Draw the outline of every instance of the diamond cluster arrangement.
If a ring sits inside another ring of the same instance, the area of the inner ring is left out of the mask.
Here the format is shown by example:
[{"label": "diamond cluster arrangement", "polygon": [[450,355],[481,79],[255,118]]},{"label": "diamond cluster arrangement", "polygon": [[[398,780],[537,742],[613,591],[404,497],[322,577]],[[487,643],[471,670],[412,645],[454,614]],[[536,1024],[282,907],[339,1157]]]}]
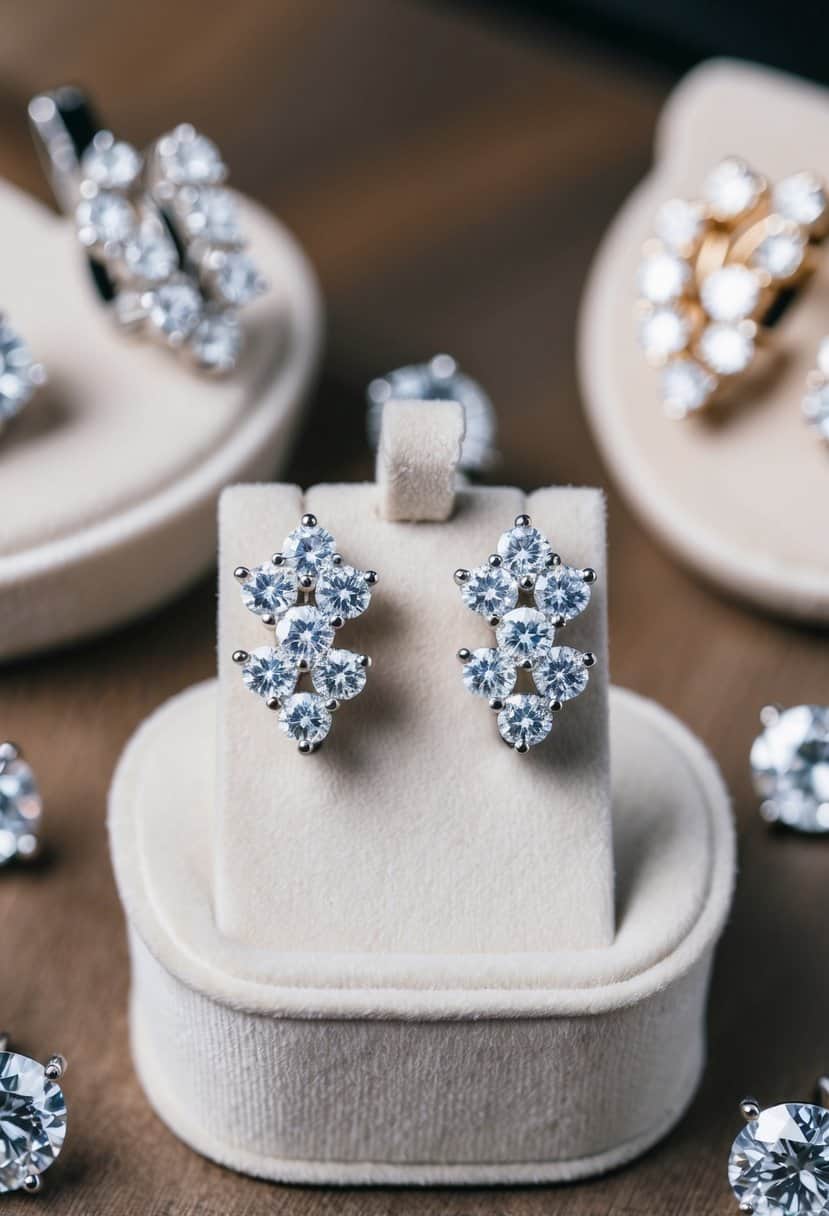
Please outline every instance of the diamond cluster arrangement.
[{"label": "diamond cluster arrangement", "polygon": [[46,382],[46,371],[41,363],[36,362],[28,345],[0,313],[0,428],[26,406],[37,389]]},{"label": "diamond cluster arrangement", "polygon": [[[367,655],[333,647],[335,633],[348,621],[356,618],[367,610],[378,575],[374,570],[362,571],[344,563],[331,534],[320,526],[315,516],[307,513],[271,560],[251,569],[239,567],[234,571],[245,606],[275,633],[275,645],[233,652],[246,687],[264,700],[269,709],[276,711],[282,732],[296,743],[301,754],[310,754],[319,748],[331,729],[333,714],[343,701],[351,700],[364,690],[371,661]],[[298,690],[298,683],[306,677],[312,688]]]},{"label": "diamond cluster arrangement", "polygon": [[638,272],[638,338],[647,360],[661,370],[661,392],[667,414],[681,419],[707,406],[728,381],[746,371],[754,360],[761,332],[775,322],[790,290],[814,270],[814,249],[829,227],[826,188],[813,172],[797,172],[772,186],[742,160],[730,156],[719,163],[705,179],[702,198],[693,202],[675,197],[662,205],[655,218],[655,237],[646,244]]},{"label": "diamond cluster arrangement", "polygon": [[[552,730],[554,714],[585,690],[595,655],[555,643],[556,632],[587,609],[597,572],[565,565],[527,514],[516,516],[514,527],[500,537],[495,554],[475,570],[458,569],[454,576],[464,603],[496,629],[496,646],[457,652],[463,667],[463,682],[470,693],[485,698],[496,713],[500,738],[522,755],[543,741]],[[515,692],[521,670],[530,673],[535,692]]]},{"label": "diamond cluster arrangement", "polygon": [[23,758],[19,748],[13,742],[0,742],[0,868],[14,861],[30,861],[36,857],[39,846],[38,836],[42,818],[42,802],[34,773]]},{"label": "diamond cluster arrangement", "polygon": [[829,1111],[820,1106],[807,1103],[784,1103],[760,1110],[751,1098],[742,1103],[748,1123],[734,1141],[728,1163],[729,1182],[743,1212],[766,1216],[825,1216],[829,1211]]},{"label": "diamond cluster arrangement", "polygon": [[817,367],[808,377],[807,393],[803,401],[803,413],[808,423],[814,427],[822,438],[829,442],[829,335],[821,341],[818,351]]},{"label": "diamond cluster arrangement", "polygon": [[57,1083],[65,1070],[65,1061],[59,1056],[52,1057],[45,1066],[16,1052],[0,1049],[0,1194],[23,1190],[34,1193],[41,1189],[41,1176],[55,1161],[63,1148],[67,1125],[67,1109],[63,1092]]},{"label": "diamond cluster arrangement", "polygon": [[769,705],[762,710],[761,719],[764,729],[751,746],[750,761],[755,788],[763,800],[760,809],[765,820],[811,834],[829,833],[829,707],[813,705],[800,705],[785,709]]},{"label": "diamond cluster arrangement", "polygon": [[98,132],[81,159],[81,200],[75,212],[79,241],[105,265],[119,287],[115,313],[126,328],[145,327],[168,346],[185,352],[201,370],[221,374],[235,368],[243,345],[237,310],[257,298],[268,286],[245,249],[234,195],[222,185],[228,173],[216,144],[186,123],[160,138],[145,156],[107,131]]}]

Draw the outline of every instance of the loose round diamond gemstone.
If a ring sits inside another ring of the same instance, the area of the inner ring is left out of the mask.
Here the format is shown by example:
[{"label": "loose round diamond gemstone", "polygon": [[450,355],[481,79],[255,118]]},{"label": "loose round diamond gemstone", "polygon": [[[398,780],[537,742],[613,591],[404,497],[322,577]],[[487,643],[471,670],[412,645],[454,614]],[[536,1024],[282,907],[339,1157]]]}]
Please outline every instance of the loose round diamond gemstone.
[{"label": "loose round diamond gemstone", "polygon": [[802,235],[797,230],[770,234],[764,238],[755,251],[751,260],[753,266],[764,271],[773,279],[788,279],[798,271],[804,259],[806,243]]},{"label": "loose round diamond gemstone", "polygon": [[670,251],[659,251],[646,256],[640,264],[637,281],[640,295],[645,299],[656,305],[665,305],[673,303],[681,297],[689,285],[691,278],[691,271],[688,263]]},{"label": "loose round diamond gemstone", "polygon": [[661,362],[685,349],[690,338],[691,328],[688,317],[676,307],[661,307],[645,313],[640,319],[638,328],[639,340],[646,357],[655,362]]},{"label": "loose round diamond gemstone", "polygon": [[564,702],[581,694],[587,686],[589,676],[588,669],[585,665],[583,653],[571,647],[556,646],[534,666],[533,679],[539,692],[552,701]]},{"label": "loose round diamond gemstone", "polygon": [[772,204],[775,211],[786,219],[807,227],[811,226],[821,219],[827,209],[827,199],[823,183],[813,172],[801,171],[783,179],[774,186],[772,197]]},{"label": "loose round diamond gemstone", "polygon": [[708,175],[704,184],[704,196],[714,219],[723,222],[734,221],[753,209],[760,197],[763,187],[762,179],[743,161],[735,157],[729,157],[720,162]]},{"label": "loose round diamond gemstone", "polygon": [[714,320],[729,323],[733,323],[749,317],[756,307],[760,296],[760,284],[756,274],[745,266],[735,264],[720,268],[706,276],[701,285],[700,294],[701,301],[708,315]]},{"label": "loose round diamond gemstone", "polygon": [[252,259],[244,252],[229,252],[222,254],[218,261],[209,265],[209,276],[213,289],[224,303],[237,307],[245,305],[261,294],[265,288],[264,281]]},{"label": "loose round diamond gemstone", "polygon": [[502,738],[510,745],[523,751],[542,742],[547,736],[552,728],[553,722],[552,714],[547,703],[542,697],[532,694],[515,694],[508,698],[504,708],[498,715],[498,728]]},{"label": "loose round diamond gemstone", "polygon": [[229,372],[235,368],[242,348],[243,338],[241,327],[234,315],[224,312],[206,314],[196,327],[189,341],[189,346],[198,365],[206,371],[221,373]]},{"label": "loose round diamond gemstone", "polygon": [[536,528],[530,525],[518,525],[501,535],[497,545],[497,553],[502,559],[504,565],[515,578],[538,574],[544,569],[551,554],[551,546],[543,534]]},{"label": "loose round diamond gemstone", "polygon": [[132,206],[121,194],[105,190],[97,192],[92,198],[82,200],[78,205],[76,211],[76,222],[80,239],[86,245],[120,245],[132,235],[136,226],[136,216]]},{"label": "loose round diamond gemstone", "polygon": [[15,1052],[0,1052],[0,1194],[20,1190],[29,1177],[38,1176],[50,1167],[61,1152],[66,1134],[67,1110],[63,1093],[56,1083],[47,1078],[44,1067],[37,1062]]},{"label": "loose round diamond gemstone", "polygon": [[201,320],[203,307],[201,295],[191,283],[184,281],[163,284],[151,293],[147,316],[151,324],[173,345],[179,344],[192,334]]},{"label": "loose round diamond gemstone", "polygon": [[512,693],[517,679],[516,667],[508,657],[495,648],[482,648],[472,651],[470,659],[463,664],[463,682],[469,692],[488,699],[504,699]]},{"label": "loose round diamond gemstone", "polygon": [[142,158],[135,148],[125,141],[115,140],[109,132],[99,132],[81,159],[81,174],[82,178],[92,181],[102,190],[127,190],[135,183],[142,169]]},{"label": "loose round diamond gemstone", "polygon": [[306,605],[291,608],[278,620],[276,628],[276,637],[286,655],[296,664],[304,663],[311,666],[321,658],[333,643],[334,630],[326,617],[314,606]]},{"label": "loose round diamond gemstone", "polygon": [[821,436],[829,441],[829,383],[820,386],[808,393],[803,402],[803,411],[807,421],[816,428]]},{"label": "loose round diamond gemstone", "polygon": [[43,366],[34,362],[30,349],[25,341],[0,316],[0,423],[16,415],[30,400],[37,386],[45,381]]},{"label": "loose round diamond gemstone", "polygon": [[190,237],[203,240],[215,245],[235,245],[242,242],[242,234],[235,196],[227,189],[212,187],[183,193],[176,207],[182,215],[186,231]]},{"label": "loose round diamond gemstone", "polygon": [[723,376],[736,374],[745,370],[750,364],[754,354],[754,337],[739,326],[715,323],[706,327],[699,340],[698,353],[707,365],[716,373]]},{"label": "loose round diamond gemstone", "polygon": [[169,182],[177,186],[190,185],[195,186],[212,185],[222,181],[227,171],[217,146],[207,137],[197,132],[188,124],[182,124],[159,141],[157,147],[160,172]]},{"label": "loose round diamond gemstone", "polygon": [[771,719],[752,747],[750,758],[756,789],[764,799],[763,810],[767,817],[804,832],[815,833],[829,832],[829,707],[802,705],[783,711]]},{"label": "loose round diamond gemstone", "polygon": [[517,580],[503,567],[493,567],[487,564],[477,568],[471,572],[469,579],[461,585],[461,595],[464,602],[469,608],[485,617],[501,617],[517,605],[519,594]]},{"label": "loose round diamond gemstone", "polygon": [[758,1216],[827,1216],[829,1212],[829,1111],[815,1105],[795,1103],[774,1106],[761,1111],[758,1118],[751,1120],[735,1139],[729,1157],[728,1178],[737,1200]]},{"label": "loose round diamond gemstone", "polygon": [[[42,804],[34,774],[29,765],[19,758],[3,758],[0,751],[0,867],[16,857],[26,858],[35,853],[37,846],[37,834],[41,824]],[[2,1153],[0,1153],[0,1170],[2,1167]]]},{"label": "loose round diamond gemstone", "polygon": [[574,619],[586,609],[590,600],[590,586],[585,580],[581,571],[569,566],[561,564],[544,571],[536,581],[534,595],[536,605],[540,611],[553,618],[560,617],[567,621]]},{"label": "loose round diamond gemstone", "polygon": [[339,701],[349,700],[361,693],[366,685],[367,677],[366,662],[362,655],[349,651],[334,648],[330,650],[327,655],[316,664],[312,672],[312,681],[317,692],[327,699],[333,698]]},{"label": "loose round diamond gemstone", "polygon": [[298,593],[298,585],[296,573],[292,568],[285,566],[276,566],[270,562],[266,562],[252,570],[240,587],[243,602],[248,609],[257,615],[277,617],[296,604]]},{"label": "loose round diamond gemstone", "polygon": [[508,657],[517,663],[539,660],[552,646],[555,634],[554,627],[546,616],[534,608],[523,607],[515,609],[504,616],[496,631],[498,645]]},{"label": "loose round diamond gemstone", "polygon": [[666,410],[672,417],[682,417],[701,408],[707,403],[717,386],[716,378],[697,362],[691,359],[680,359],[667,365],[662,372],[662,393]]},{"label": "loose round diamond gemstone", "polygon": [[316,603],[319,609],[330,618],[340,617],[344,620],[353,619],[360,615],[368,608],[371,598],[371,593],[364,573],[348,565],[332,565],[324,566],[320,572],[316,588]]},{"label": "loose round diamond gemstone", "polygon": [[660,207],[655,218],[654,226],[656,234],[667,247],[681,256],[687,256],[695,246],[702,232],[703,220],[702,209],[699,204],[675,197],[667,201]]},{"label": "loose round diamond gemstone", "polygon": [[158,225],[145,220],[140,227],[127,241],[124,248],[124,260],[131,276],[149,284],[162,282],[173,274],[178,268],[178,255],[174,244]]},{"label": "loose round diamond gemstone", "polygon": [[267,701],[273,699],[283,700],[295,692],[297,680],[297,669],[280,650],[272,647],[261,647],[251,652],[249,659],[242,668],[242,678],[247,688]]},{"label": "loose round diamond gemstone", "polygon": [[316,578],[322,566],[328,562],[334,552],[335,544],[333,536],[326,530],[318,525],[309,526],[302,524],[286,538],[282,548],[283,556],[292,566],[300,577],[306,576]]},{"label": "loose round diamond gemstone", "polygon": [[322,697],[316,694],[302,692],[289,697],[284,703],[279,713],[279,724],[285,734],[298,743],[307,743],[315,746],[321,743],[329,733],[332,723],[332,715],[326,708]]}]

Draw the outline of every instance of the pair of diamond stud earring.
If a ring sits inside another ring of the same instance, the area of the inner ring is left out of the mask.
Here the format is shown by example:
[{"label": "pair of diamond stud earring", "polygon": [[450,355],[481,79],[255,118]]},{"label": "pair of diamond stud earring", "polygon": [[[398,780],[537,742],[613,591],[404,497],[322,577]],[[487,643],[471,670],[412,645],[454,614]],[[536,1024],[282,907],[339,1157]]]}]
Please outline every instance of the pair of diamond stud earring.
[{"label": "pair of diamond stud earring", "polygon": [[[245,607],[274,632],[274,645],[232,652],[246,687],[277,713],[280,727],[304,755],[316,751],[330,732],[335,711],[364,690],[371,661],[368,655],[334,646],[335,633],[367,610],[379,575],[346,564],[332,535],[307,513],[271,559],[253,568],[238,566],[234,571]],[[497,552],[476,569],[458,569],[454,576],[465,604],[496,630],[496,646],[458,650],[466,689],[486,701],[496,714],[500,738],[521,755],[550,735],[555,714],[586,689],[594,654],[555,644],[556,632],[588,607],[597,572],[565,565],[527,515],[521,513],[498,541]],[[516,692],[522,674],[532,687]],[[312,687],[299,688],[306,678]]]},{"label": "pair of diamond stud earring", "polygon": [[[638,337],[646,359],[661,370],[661,390],[665,411],[673,418],[686,418],[726,397],[730,385],[745,379],[788,309],[813,276],[829,225],[829,207],[825,183],[813,172],[799,171],[772,184],[739,157],[726,157],[707,174],[700,199],[672,198],[662,205],[655,218],[655,236],[646,243],[638,272]],[[821,344],[817,368],[808,378],[803,408],[805,416],[824,438],[829,438],[829,343]]]}]

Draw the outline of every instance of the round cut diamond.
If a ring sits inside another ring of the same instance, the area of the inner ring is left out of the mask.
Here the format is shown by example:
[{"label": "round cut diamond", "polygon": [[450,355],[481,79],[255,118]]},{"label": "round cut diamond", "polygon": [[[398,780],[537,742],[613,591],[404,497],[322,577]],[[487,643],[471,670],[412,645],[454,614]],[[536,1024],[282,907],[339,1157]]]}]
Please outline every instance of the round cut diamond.
[{"label": "round cut diamond", "polygon": [[714,320],[729,323],[733,323],[749,317],[757,305],[760,293],[760,284],[756,274],[745,266],[735,264],[720,268],[706,276],[702,283],[700,295],[703,306],[710,317]]},{"label": "round cut diamond", "polygon": [[42,804],[33,771],[23,760],[11,755],[4,759],[0,754],[0,867],[18,856],[24,858],[32,855],[37,847],[37,834],[41,824]]},{"label": "round cut diamond", "polygon": [[729,157],[720,162],[708,175],[704,184],[704,195],[712,215],[717,220],[723,222],[734,221],[753,209],[760,197],[763,187],[762,179],[743,161],[735,157]]},{"label": "round cut diamond", "polygon": [[767,817],[802,831],[813,833],[829,832],[829,707],[802,705],[785,710],[771,720],[753,744],[750,759],[756,788],[764,800],[763,810]]},{"label": "round cut diamond", "polygon": [[188,185],[197,186],[217,184],[225,177],[226,169],[216,144],[207,137],[197,132],[188,124],[182,124],[171,133],[160,140],[157,146],[161,174],[171,183],[178,186]]},{"label": "round cut diamond", "polygon": [[490,699],[505,699],[513,690],[518,675],[514,663],[496,648],[481,648],[473,651],[463,667],[463,682],[469,692]]},{"label": "round cut diamond", "polygon": [[324,615],[314,606],[306,605],[291,608],[281,617],[276,626],[276,636],[285,654],[296,664],[302,663],[311,666],[319,660],[333,643],[334,630]]},{"label": "round cut diamond", "polygon": [[546,566],[551,550],[549,542],[538,529],[530,525],[519,525],[502,534],[498,542],[497,551],[507,569],[517,578],[540,573]]},{"label": "round cut diamond", "polygon": [[797,230],[769,234],[763,239],[752,256],[752,265],[764,271],[773,279],[786,279],[795,274],[801,266],[805,253],[805,240]]},{"label": "round cut diamond", "polygon": [[547,615],[570,621],[582,613],[590,602],[590,586],[585,580],[581,571],[569,566],[561,564],[543,572],[536,581],[534,595],[536,606]]},{"label": "round cut diamond", "polygon": [[202,317],[202,298],[197,289],[188,281],[182,281],[164,284],[152,292],[147,316],[152,325],[172,344],[179,343],[192,334]]},{"label": "round cut diamond", "polygon": [[280,727],[288,737],[299,743],[305,742],[315,746],[322,742],[329,733],[332,723],[332,714],[326,709],[323,699],[317,694],[302,692],[293,695],[285,701],[279,714]]},{"label": "round cut diamond", "polygon": [[772,201],[774,210],[783,217],[798,224],[808,227],[819,221],[826,211],[827,201],[825,190],[822,182],[813,172],[803,171],[786,177],[776,184],[773,190]]},{"label": "round cut diamond", "polygon": [[498,627],[496,633],[498,644],[508,657],[518,663],[538,660],[549,651],[554,639],[554,628],[546,616],[535,608],[521,607],[513,610],[505,615]]},{"label": "round cut diamond", "polygon": [[297,576],[294,570],[285,566],[277,566],[269,561],[251,570],[249,577],[241,585],[241,594],[245,606],[256,615],[277,617],[296,603],[298,592]]},{"label": "round cut diamond", "polygon": [[340,701],[352,699],[364,690],[367,678],[366,661],[362,655],[347,650],[331,649],[328,654],[315,665],[312,672],[312,681],[317,692],[327,699],[333,698]]},{"label": "round cut diamond", "polygon": [[754,354],[754,341],[752,335],[738,326],[714,323],[706,327],[699,340],[699,354],[708,366],[719,375],[733,375],[745,370],[750,364]]},{"label": "round cut diamond", "polygon": [[[829,383],[825,383],[807,394],[803,402],[803,411],[807,420],[825,439],[829,440]],[[0,400],[0,409],[3,404]]]},{"label": "round cut diamond", "polygon": [[498,715],[498,728],[502,738],[510,745],[523,751],[542,742],[548,736],[553,724],[552,714],[547,703],[542,697],[531,694],[515,694],[508,698],[504,708]]},{"label": "round cut diamond", "polygon": [[136,217],[132,205],[121,195],[111,191],[101,190],[91,198],[82,200],[76,210],[76,221],[80,239],[84,244],[119,245],[131,236],[136,226]]},{"label": "round cut diamond", "polygon": [[210,267],[210,277],[213,288],[224,303],[240,308],[261,294],[264,289],[264,283],[254,262],[245,252],[230,252],[222,254],[218,262]]},{"label": "round cut diamond", "polygon": [[170,277],[178,269],[178,256],[174,244],[159,226],[145,220],[136,233],[127,240],[124,249],[124,259],[130,274],[146,283],[159,283]]},{"label": "round cut diamond", "polygon": [[666,201],[659,209],[655,219],[655,231],[657,235],[667,247],[682,256],[687,256],[695,246],[701,234],[703,222],[702,209],[699,204],[677,198]]},{"label": "round cut diamond", "polygon": [[472,571],[468,580],[461,585],[461,595],[464,602],[469,608],[487,618],[502,616],[517,605],[519,593],[517,582],[509,572],[502,567],[494,567],[487,564]]},{"label": "round cut diamond", "polygon": [[236,366],[242,346],[242,329],[234,316],[228,312],[206,314],[196,327],[189,341],[189,346],[198,365],[207,371],[222,373],[231,371]]},{"label": "round cut diamond", "polygon": [[638,288],[642,297],[656,305],[671,304],[681,297],[690,283],[691,273],[689,265],[674,253],[666,251],[660,251],[648,255],[641,262],[638,273]]},{"label": "round cut diamond", "polygon": [[44,374],[41,365],[34,362],[30,349],[24,340],[0,316],[0,423],[17,414],[30,400],[37,386],[43,382]]},{"label": "round cut diamond", "polygon": [[729,1182],[739,1202],[758,1216],[825,1216],[829,1213],[829,1111],[815,1105],[791,1103],[767,1108],[747,1124],[734,1141],[728,1163]]},{"label": "round cut diamond", "polygon": [[322,565],[333,555],[335,543],[332,535],[326,530],[318,525],[309,526],[302,524],[286,538],[282,550],[284,558],[290,563],[300,577],[305,576],[316,578]]},{"label": "round cut diamond", "polygon": [[67,1109],[63,1093],[57,1084],[46,1077],[44,1067],[37,1062],[16,1052],[0,1052],[0,1193],[12,1192],[22,1188],[27,1178],[40,1175],[54,1163],[62,1149],[66,1133]]},{"label": "round cut diamond", "polygon": [[242,236],[235,196],[228,190],[214,186],[184,194],[177,208],[182,214],[186,231],[191,238],[196,238],[218,245],[235,245],[241,243]]},{"label": "round cut diamond", "polygon": [[589,675],[582,652],[571,647],[556,646],[533,667],[533,679],[540,693],[552,701],[564,702],[581,694],[587,686]]},{"label": "round cut diamond", "polygon": [[242,668],[242,678],[247,688],[267,701],[274,699],[283,700],[295,691],[297,680],[297,669],[280,650],[272,647],[261,647],[251,652],[249,659]]},{"label": "round cut diamond", "polygon": [[142,158],[135,148],[127,142],[113,139],[109,132],[99,132],[90,146],[82,157],[81,166],[82,177],[93,182],[101,189],[127,190],[134,184],[142,169]]},{"label": "round cut diamond", "polygon": [[640,319],[638,328],[639,340],[646,356],[655,362],[659,362],[681,352],[687,346],[691,332],[690,322],[683,312],[673,307],[660,307],[647,312]]},{"label": "round cut diamond", "polygon": [[662,371],[662,393],[667,413],[674,417],[683,417],[687,414],[703,407],[711,397],[717,386],[716,378],[697,362],[691,359],[680,359],[667,365]]},{"label": "round cut diamond", "polygon": [[345,620],[353,619],[362,614],[370,605],[371,593],[364,573],[348,565],[329,565],[320,570],[316,588],[316,604],[321,611],[331,618],[339,617]]}]

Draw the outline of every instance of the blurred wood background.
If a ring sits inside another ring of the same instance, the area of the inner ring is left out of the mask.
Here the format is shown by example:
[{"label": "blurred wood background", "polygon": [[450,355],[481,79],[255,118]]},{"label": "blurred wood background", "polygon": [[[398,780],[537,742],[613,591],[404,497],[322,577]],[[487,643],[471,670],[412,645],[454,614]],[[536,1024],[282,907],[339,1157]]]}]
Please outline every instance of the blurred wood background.
[{"label": "blurred wood background", "polygon": [[[48,197],[26,132],[25,104],[35,90],[71,81],[88,87],[114,130],[140,145],[176,121],[190,120],[217,139],[232,167],[234,185],[266,202],[294,229],[317,268],[328,303],[330,331],[323,377],[289,473],[298,482],[369,476],[372,464],[363,439],[363,387],[372,374],[446,348],[490,390],[500,413],[502,462],[495,479],[529,488],[554,482],[606,483],[582,418],[572,362],[577,305],[592,253],[614,211],[648,166],[654,120],[672,81],[668,72],[560,30],[510,24],[467,8],[406,0],[237,0],[236,4],[30,0],[6,0],[0,44],[0,173],[44,199]],[[104,802],[119,750],[140,721],[167,696],[214,672],[214,591],[212,578],[154,617],[106,639],[0,672],[0,734],[20,740],[40,775],[47,803],[50,856],[39,869],[0,877],[0,920],[4,933],[0,1018],[32,1055],[59,1049],[72,1058],[66,1086],[72,1108],[69,1145],[39,1199],[4,1197],[9,1216],[35,1210],[67,1216],[274,1216],[429,1214],[500,1216],[673,1216],[736,1210],[725,1180],[725,1157],[739,1123],[735,1103],[746,1089],[769,1101],[808,1096],[816,1073],[829,1065],[826,893],[829,851],[825,843],[769,834],[758,818],[747,775],[747,753],[763,702],[826,701],[829,667],[825,636],[752,614],[709,590],[652,543],[609,486],[612,669],[615,680],[665,703],[701,735],[723,766],[739,820],[742,873],[736,908],[718,959],[711,1000],[709,1072],[691,1112],[670,1139],[630,1168],[590,1184],[553,1189],[445,1191],[332,1191],[271,1186],[235,1176],[200,1159],[170,1136],[147,1106],[132,1072],[126,1034],[128,972],[123,926],[108,864]]]}]

